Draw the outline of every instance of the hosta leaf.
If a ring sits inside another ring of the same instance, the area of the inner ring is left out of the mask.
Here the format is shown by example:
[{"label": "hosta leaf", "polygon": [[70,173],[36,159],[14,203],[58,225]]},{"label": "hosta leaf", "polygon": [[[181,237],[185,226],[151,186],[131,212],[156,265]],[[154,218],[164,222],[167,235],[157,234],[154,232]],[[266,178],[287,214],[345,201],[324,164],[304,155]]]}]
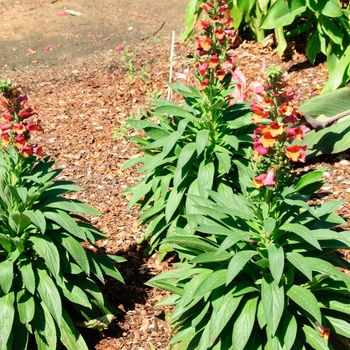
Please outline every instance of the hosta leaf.
[{"label": "hosta leaf", "polygon": [[13,325],[15,313],[14,303],[15,301],[15,294],[12,290],[12,292],[5,294],[0,297],[0,308],[1,312],[0,323],[0,350],[8,350],[7,343],[10,336],[13,331]]},{"label": "hosta leaf", "polygon": [[6,260],[0,263],[0,286],[3,292],[6,294],[10,291],[12,284],[14,276],[13,273],[13,261],[7,260]]},{"label": "hosta leaf", "polygon": [[272,275],[277,284],[279,283],[284,269],[284,252],[283,247],[280,246],[274,243],[270,243],[268,246],[268,253],[270,269]]},{"label": "hosta leaf", "polygon": [[322,318],[319,306],[316,298],[311,291],[305,288],[298,285],[294,285],[286,292],[287,296],[291,299],[304,310],[308,313],[318,322],[322,325]]},{"label": "hosta leaf", "polygon": [[313,233],[313,231],[304,226],[300,224],[294,223],[285,223],[279,228],[282,230],[288,231],[297,235],[307,242],[309,243],[316,248],[320,250],[322,250],[322,249],[318,241]]},{"label": "hosta leaf", "polygon": [[328,341],[320,336],[320,333],[319,333],[313,328],[307,325],[304,325],[302,329],[306,337],[306,342],[313,348],[311,349],[320,350],[329,350],[328,343]]},{"label": "hosta leaf", "polygon": [[312,270],[305,257],[302,255],[298,253],[294,252],[288,252],[286,255],[287,260],[298,270],[304,274],[311,282],[312,279]]},{"label": "hosta leaf", "polygon": [[37,305],[35,314],[34,318],[32,322],[34,333],[35,339],[37,344],[38,350],[49,350],[56,349],[57,345],[57,337],[55,324],[53,318],[43,302],[39,305]]},{"label": "hosta leaf", "polygon": [[245,347],[250,337],[256,319],[257,305],[259,297],[257,296],[249,295],[240,303],[244,306],[238,310],[237,317],[235,320],[232,332],[232,341],[234,345],[234,350],[241,350],[245,349]]},{"label": "hosta leaf", "polygon": [[29,261],[24,261],[26,262],[21,262],[19,265],[19,269],[22,279],[23,283],[25,287],[30,293],[34,295],[36,288],[36,278],[32,265]]},{"label": "hosta leaf", "polygon": [[257,255],[256,251],[245,250],[247,251],[240,251],[234,255],[230,262],[228,266],[226,280],[226,285],[230,284],[235,277],[241,272],[243,268],[247,263],[253,256]]},{"label": "hosta leaf", "polygon": [[51,220],[56,223],[65,230],[69,233],[85,241],[87,240],[86,235],[84,231],[74,220],[70,215],[65,212],[61,210],[49,210],[51,211],[44,212],[45,217],[50,220]]},{"label": "hosta leaf", "polygon": [[64,233],[58,234],[53,232],[52,236],[51,237],[61,243],[62,245],[69,253],[88,276],[90,273],[90,268],[88,260],[85,252],[82,246],[74,237],[63,234]]},{"label": "hosta leaf", "polygon": [[60,329],[60,339],[63,344],[67,349],[68,350],[88,350],[88,348],[82,336],[75,327],[73,322],[65,310],[63,310],[62,321]]},{"label": "hosta leaf", "polygon": [[50,312],[54,318],[58,326],[61,324],[62,316],[62,302],[59,293],[55,284],[51,278],[45,270],[37,269],[39,280],[38,287],[38,292],[43,302]]},{"label": "hosta leaf", "polygon": [[23,289],[18,292],[17,293],[16,297],[17,301],[17,308],[19,316],[21,323],[25,324],[31,322],[34,316],[35,312],[35,302],[33,296],[25,289]]},{"label": "hosta leaf", "polygon": [[33,248],[39,256],[41,256],[45,261],[45,263],[57,281],[61,280],[59,276],[60,268],[60,259],[58,251],[54,243],[50,237],[41,235],[35,235],[37,236],[32,236],[28,239],[33,242]]},{"label": "hosta leaf", "polygon": [[266,321],[272,337],[274,336],[280,323],[285,307],[285,302],[284,300],[285,296],[284,287],[279,285],[277,282],[268,275],[264,274],[262,281],[262,289],[261,291],[262,305],[264,312]]}]

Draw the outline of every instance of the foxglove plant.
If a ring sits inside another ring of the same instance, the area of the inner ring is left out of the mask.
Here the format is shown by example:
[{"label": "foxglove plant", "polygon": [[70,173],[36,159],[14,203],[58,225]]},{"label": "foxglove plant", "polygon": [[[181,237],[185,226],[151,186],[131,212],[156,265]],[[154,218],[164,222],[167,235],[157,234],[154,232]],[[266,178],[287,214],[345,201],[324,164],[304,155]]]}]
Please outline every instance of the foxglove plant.
[{"label": "foxglove plant", "polygon": [[54,162],[48,158],[40,159],[41,147],[29,145],[28,141],[32,131],[42,131],[39,123],[27,123],[24,119],[36,114],[32,107],[24,107],[27,100],[19,88],[15,88],[9,83],[0,81],[0,88],[4,93],[4,99],[2,103],[6,110],[2,117],[8,124],[2,124],[0,163],[0,350],[32,348],[34,339],[39,350],[56,349],[60,342],[69,350],[88,350],[87,345],[77,327],[89,327],[101,330],[108,327],[115,317],[116,310],[110,307],[99,287],[99,283],[105,283],[105,274],[123,282],[123,278],[113,264],[126,260],[112,255],[99,254],[97,241],[106,238],[105,234],[94,227],[86,217],[88,215],[101,215],[98,211],[88,205],[77,200],[69,199],[66,195],[83,189],[71,182],[56,180],[61,171],[52,169]]}]

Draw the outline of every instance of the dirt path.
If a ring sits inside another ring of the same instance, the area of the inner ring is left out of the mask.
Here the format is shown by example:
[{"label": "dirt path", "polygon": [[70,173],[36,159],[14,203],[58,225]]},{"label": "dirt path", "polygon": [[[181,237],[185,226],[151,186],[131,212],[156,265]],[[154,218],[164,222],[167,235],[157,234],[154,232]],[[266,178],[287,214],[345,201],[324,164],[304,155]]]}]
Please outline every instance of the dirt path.
[{"label": "dirt path", "polygon": [[[185,11],[188,0],[92,0],[0,0],[0,70],[7,67],[17,69],[21,66],[36,65],[53,66],[64,65],[76,62],[79,58],[91,53],[105,51],[115,51],[120,46],[137,44],[149,37],[154,39],[171,36],[173,30],[179,35],[183,26]],[[68,10],[75,11],[70,13],[64,12]]]}]

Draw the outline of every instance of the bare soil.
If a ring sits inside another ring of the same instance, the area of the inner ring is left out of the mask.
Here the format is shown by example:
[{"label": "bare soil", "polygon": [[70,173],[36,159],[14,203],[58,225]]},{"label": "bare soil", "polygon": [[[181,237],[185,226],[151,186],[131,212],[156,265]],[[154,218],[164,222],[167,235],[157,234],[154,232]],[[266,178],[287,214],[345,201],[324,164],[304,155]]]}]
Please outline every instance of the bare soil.
[{"label": "bare soil", "polygon": [[[109,279],[102,287],[109,302],[121,312],[110,329],[103,332],[91,331],[84,333],[90,349],[150,350],[152,345],[159,349],[166,349],[171,334],[165,320],[168,310],[154,308],[154,304],[167,294],[143,285],[152,276],[170,268],[173,256],[160,263],[155,254],[150,257],[144,256],[144,246],[136,243],[142,236],[142,230],[137,222],[138,214],[137,209],[127,207],[128,199],[121,192],[137,181],[138,174],[135,169],[124,171],[120,169],[124,162],[140,153],[128,140],[132,132],[125,127],[125,119],[147,109],[149,98],[157,95],[166,98],[167,94],[166,82],[169,78],[169,59],[172,31],[176,32],[174,70],[179,72],[183,70],[183,58],[191,52],[191,46],[177,41],[182,28],[187,0],[142,0],[132,1],[118,0],[106,2],[102,0],[28,0],[18,1],[0,0],[0,12],[2,19],[0,23],[1,52],[0,59],[0,79],[8,79],[21,86],[29,98],[30,103],[36,106],[45,132],[36,141],[42,144],[46,154],[56,160],[56,166],[63,169],[62,178],[74,181],[86,190],[78,193],[76,197],[100,210],[103,216],[92,218],[93,224],[108,235],[108,240],[100,242],[100,247],[110,254],[126,257],[128,262],[117,265],[125,280],[125,285]],[[264,57],[267,64],[279,64],[290,76],[291,87],[297,91],[299,104],[320,91],[328,76],[325,62],[321,62],[314,67],[309,64],[304,54],[291,47],[287,57],[280,59],[272,45],[244,41],[237,49],[238,58],[237,69],[242,69],[250,81],[257,78]],[[325,166],[329,167],[325,176],[326,184],[315,196],[314,201],[345,200],[338,212],[348,223],[350,219],[350,152],[345,152],[339,155],[320,157],[302,166],[304,170]],[[67,8],[79,12],[82,16],[62,15]],[[128,51],[118,51],[118,45],[123,45]],[[48,44],[52,49],[44,51]]]}]

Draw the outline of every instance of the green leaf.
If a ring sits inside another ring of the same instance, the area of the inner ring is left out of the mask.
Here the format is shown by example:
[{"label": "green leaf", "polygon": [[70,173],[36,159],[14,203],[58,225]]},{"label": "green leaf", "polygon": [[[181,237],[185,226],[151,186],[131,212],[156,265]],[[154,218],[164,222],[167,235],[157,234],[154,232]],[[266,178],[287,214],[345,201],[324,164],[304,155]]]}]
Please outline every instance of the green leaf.
[{"label": "green leaf", "polygon": [[17,308],[19,316],[21,323],[26,324],[32,321],[33,318],[35,313],[35,302],[33,296],[25,289],[23,289],[18,292],[17,293],[16,297],[17,301]]},{"label": "green leaf", "polygon": [[77,200],[69,200],[66,198],[55,198],[55,200],[44,204],[43,210],[45,210],[45,208],[49,208],[60,209],[67,212],[72,212],[83,213],[89,215],[100,216],[101,214],[100,212],[87,204],[79,201]]},{"label": "green leaf", "polygon": [[229,154],[216,151],[215,154],[219,162],[219,172],[220,174],[224,173],[228,174],[230,172],[231,166],[231,158]]},{"label": "green leaf", "polygon": [[343,336],[349,338],[350,330],[350,326],[349,322],[343,319],[338,318],[330,316],[325,316],[325,317],[330,324],[331,326],[331,331]]},{"label": "green leaf", "polygon": [[82,246],[74,237],[66,235],[67,234],[62,233],[58,234],[53,232],[53,234],[49,236],[61,243],[64,248],[65,248],[87,275],[91,274],[90,273],[90,268],[88,260],[85,252]]},{"label": "green leaf", "polygon": [[306,342],[313,348],[311,349],[320,350],[329,350],[328,343],[328,341],[320,336],[320,334],[314,329],[307,325],[304,325],[302,328],[304,333],[306,337]]},{"label": "green leaf", "polygon": [[270,243],[268,246],[268,253],[270,270],[273,277],[277,284],[279,283],[284,269],[284,252],[283,247],[279,246],[279,245],[274,243]]},{"label": "green leaf", "polygon": [[87,240],[86,235],[84,231],[74,220],[70,215],[65,212],[61,210],[49,210],[51,211],[44,212],[44,216],[48,219],[56,223],[65,230],[69,233],[85,241]]},{"label": "green leaf", "polygon": [[16,212],[12,212],[9,217],[9,223],[11,228],[18,234],[19,234],[25,231],[25,230],[31,223],[31,222],[30,218],[26,215],[17,211]]},{"label": "green leaf", "polygon": [[34,333],[35,339],[37,344],[38,350],[49,350],[56,349],[57,345],[57,337],[55,324],[53,319],[48,309],[43,302],[41,304],[36,306],[36,309],[33,321],[32,322]]},{"label": "green leaf", "polygon": [[2,233],[0,233],[0,243],[7,252],[11,252],[13,247],[12,245],[12,241],[10,237],[9,236]]},{"label": "green leaf", "polygon": [[297,335],[298,325],[296,319],[293,314],[286,309],[285,309],[283,313],[282,320],[282,326],[281,328],[281,323],[277,331],[276,336],[277,339],[282,340],[280,343],[283,344],[283,349],[288,350],[294,349],[293,348]]},{"label": "green leaf", "polygon": [[210,133],[209,130],[200,130],[197,132],[196,139],[196,145],[197,155],[199,156],[203,151],[207,145],[209,134]]},{"label": "green leaf", "polygon": [[13,325],[15,313],[14,303],[15,301],[15,294],[13,291],[8,293],[1,296],[0,299],[0,308],[1,312],[0,323],[0,350],[8,350],[7,343],[13,330]]},{"label": "green leaf", "polygon": [[264,315],[270,332],[272,337],[274,336],[280,323],[285,307],[285,300],[284,287],[280,285],[268,275],[264,274],[263,276],[261,293],[262,305],[264,311]]},{"label": "green leaf", "polygon": [[199,166],[197,178],[198,180],[198,185],[199,193],[202,197],[207,198],[208,196],[206,189],[212,189],[213,187],[214,178],[215,174],[215,167],[213,163],[211,162],[205,163],[205,159]]},{"label": "green leaf", "polygon": [[192,158],[196,151],[196,143],[192,142],[185,144],[185,145],[180,152],[176,167],[176,171],[175,169],[173,184],[174,182],[174,188],[177,188],[186,176],[191,166],[191,162]]},{"label": "green leaf", "polygon": [[26,210],[24,213],[31,221],[36,227],[38,227],[42,234],[44,234],[46,231],[46,220],[44,214],[39,210]]},{"label": "green leaf", "polygon": [[288,252],[286,255],[287,260],[298,270],[304,274],[311,282],[312,279],[312,270],[308,262],[304,256],[298,253],[294,252]]},{"label": "green leaf", "polygon": [[69,350],[88,350],[88,348],[82,336],[77,330],[73,322],[66,311],[64,310],[63,309],[63,314],[62,321],[60,329],[60,339],[65,347]]},{"label": "green leaf", "polygon": [[231,257],[232,259],[232,254],[224,251],[224,252],[219,253],[215,252],[212,252],[200,254],[189,262],[193,263],[197,263],[218,262],[229,260]]},{"label": "green leaf", "polygon": [[298,285],[294,285],[286,292],[287,296],[291,299],[304,310],[308,313],[318,322],[322,325],[322,316],[318,304],[317,300],[311,291],[305,288]]},{"label": "green leaf", "polygon": [[257,255],[257,251],[245,250],[244,251],[240,251],[234,255],[230,262],[228,266],[226,280],[226,285],[229,285],[237,275],[241,272],[243,268],[247,263],[253,256]]},{"label": "green leaf", "polygon": [[13,261],[7,260],[6,260],[0,263],[0,286],[3,292],[6,294],[9,292],[12,286],[13,278],[14,278],[13,271]]},{"label": "green leaf", "polygon": [[234,345],[234,350],[244,350],[247,343],[251,335],[254,324],[256,319],[257,305],[259,297],[253,295],[249,295],[240,303],[244,305],[241,310],[237,310],[237,317],[234,323],[232,334],[232,341]]},{"label": "green leaf", "polygon": [[37,236],[32,236],[28,239],[33,243],[33,248],[39,256],[41,256],[45,261],[45,263],[57,281],[61,279],[59,275],[60,269],[60,259],[58,251],[54,243],[50,237],[41,235],[35,235]]},{"label": "green leaf", "polygon": [[316,248],[320,250],[322,250],[322,249],[318,241],[312,231],[306,227],[300,224],[294,223],[285,223],[279,228],[282,230],[288,231],[297,235],[307,242],[309,243]]},{"label": "green leaf", "polygon": [[54,318],[58,326],[60,326],[62,318],[62,302],[59,293],[55,284],[51,278],[45,270],[37,269],[39,280],[38,287],[38,292],[43,302],[50,312]]},{"label": "green leaf", "polygon": [[25,287],[30,293],[34,295],[35,294],[36,286],[36,277],[33,270],[32,264],[28,261],[24,261],[19,264],[19,269],[22,279],[23,283]]},{"label": "green leaf", "polygon": [[75,285],[67,281],[66,281],[64,285],[61,286],[63,294],[68,300],[78,305],[81,305],[90,309],[92,308],[91,304],[85,292],[77,285]]},{"label": "green leaf", "polygon": [[[218,310],[214,311],[210,319],[209,328],[209,334],[211,339],[215,339],[218,338],[225,327],[229,322],[242,300],[243,296],[235,297],[229,292],[224,295],[222,304]],[[207,347],[209,348],[210,343]]]},{"label": "green leaf", "polygon": [[165,215],[166,221],[168,224],[171,220],[174,214],[177,210],[179,207],[180,203],[183,198],[186,188],[187,187],[184,187],[180,190],[179,188],[175,188],[171,190],[166,206],[165,211]]},{"label": "green leaf", "polygon": [[206,277],[206,278],[199,286],[195,292],[195,296],[198,297],[203,295],[208,292],[213,290],[225,284],[225,282],[227,270],[216,270],[218,271],[214,271]]}]

